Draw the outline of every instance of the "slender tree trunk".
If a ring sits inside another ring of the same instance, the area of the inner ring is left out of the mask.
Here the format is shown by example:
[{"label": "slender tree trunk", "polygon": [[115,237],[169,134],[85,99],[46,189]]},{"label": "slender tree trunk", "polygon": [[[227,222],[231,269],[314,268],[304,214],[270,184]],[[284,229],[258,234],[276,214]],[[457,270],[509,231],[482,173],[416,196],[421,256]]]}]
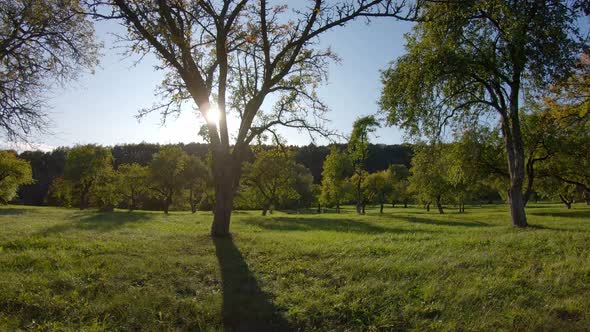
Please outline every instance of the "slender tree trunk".
[{"label": "slender tree trunk", "polygon": [[319,202],[317,208],[317,213],[320,214],[321,214],[321,205]]},{"label": "slender tree trunk", "polygon": [[262,212],[262,216],[266,216],[267,214],[268,209],[268,205],[265,204],[263,207]]},{"label": "slender tree trunk", "polygon": [[131,190],[130,203],[129,210],[130,212],[134,210],[135,208],[135,203],[136,205],[135,198],[135,192],[133,189]]},{"label": "slender tree trunk", "polygon": [[573,202],[573,199],[569,199],[565,196],[561,194],[559,194],[559,196],[562,202],[563,202],[567,209],[571,209],[571,206]]},{"label": "slender tree trunk", "polygon": [[366,204],[364,203],[362,203],[361,210],[361,214],[365,215],[363,214],[365,214],[365,210]]},{"label": "slender tree trunk", "polygon": [[164,213],[167,214],[169,213],[169,208],[172,202],[172,198],[170,192],[165,199],[164,204]]},{"label": "slender tree trunk", "polygon": [[336,202],[336,212],[339,213],[340,213],[340,206],[339,202]]},{"label": "slender tree trunk", "polygon": [[88,203],[88,195],[90,191],[90,187],[89,185],[83,187],[80,192],[80,210],[83,210],[87,208],[89,204]]},{"label": "slender tree trunk", "polygon": [[438,196],[436,198],[436,204],[439,214],[444,214],[444,212],[441,202],[441,198],[442,197]]},{"label": "slender tree trunk", "polygon": [[404,208],[407,208],[408,206],[408,202],[406,201],[408,200],[404,201]]},{"label": "slender tree trunk", "polygon": [[425,207],[427,212],[431,211],[430,210],[430,204],[432,203],[428,202]]},{"label": "slender tree trunk", "polygon": [[583,195],[583,199],[585,200],[586,204],[586,205],[590,205],[590,191],[586,190],[584,190]]},{"label": "slender tree trunk", "polygon": [[383,214],[384,206],[384,205],[382,202],[380,205],[380,214]]}]

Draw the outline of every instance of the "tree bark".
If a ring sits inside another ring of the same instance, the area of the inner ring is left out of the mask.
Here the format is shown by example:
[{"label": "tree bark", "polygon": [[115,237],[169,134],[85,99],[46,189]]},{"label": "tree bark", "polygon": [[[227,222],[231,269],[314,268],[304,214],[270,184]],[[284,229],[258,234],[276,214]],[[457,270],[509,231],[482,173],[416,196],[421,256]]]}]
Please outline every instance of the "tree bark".
[{"label": "tree bark", "polygon": [[164,213],[167,214],[169,213],[169,208],[172,202],[172,199],[170,194],[168,194],[164,202]]},{"label": "tree bark", "polygon": [[428,202],[425,206],[427,212],[431,211],[430,210],[430,204],[432,203]]},{"label": "tree bark", "polygon": [[442,197],[438,196],[436,198],[436,204],[439,214],[444,214],[444,212],[441,202],[441,198]]},{"label": "tree bark", "polygon": [[320,214],[321,214],[321,205],[319,202],[317,208],[317,213]]},{"label": "tree bark", "polygon": [[571,206],[573,202],[573,199],[569,199],[565,196],[561,194],[559,194],[559,196],[562,202],[563,202],[567,209],[571,209]]},{"label": "tree bark", "polygon": [[408,202],[406,201],[404,201],[404,208],[407,208],[408,206]]},{"label": "tree bark", "polygon": [[384,205],[382,202],[380,205],[380,214],[383,214],[384,206]]},{"label": "tree bark", "polygon": [[235,182],[239,175],[235,170],[235,162],[228,151],[213,150],[213,169],[215,193],[214,219],[211,230],[212,236],[219,237],[226,237],[230,235],[230,223],[234,197],[236,187]]},{"label": "tree bark", "polygon": [[525,200],[522,192],[525,173],[525,165],[524,149],[520,126],[519,111],[520,70],[514,70],[509,99],[509,110],[504,109],[501,113],[502,119],[502,130],[506,147],[507,155],[508,168],[510,180],[510,186],[508,194],[511,216],[513,226],[520,227],[528,227],[525,209]]},{"label": "tree bark", "polygon": [[363,214],[365,214],[365,210],[366,204],[364,203],[362,203],[361,208],[361,214],[365,215]]},{"label": "tree bark", "polygon": [[336,212],[339,213],[340,213],[340,206],[338,201],[336,204]]}]

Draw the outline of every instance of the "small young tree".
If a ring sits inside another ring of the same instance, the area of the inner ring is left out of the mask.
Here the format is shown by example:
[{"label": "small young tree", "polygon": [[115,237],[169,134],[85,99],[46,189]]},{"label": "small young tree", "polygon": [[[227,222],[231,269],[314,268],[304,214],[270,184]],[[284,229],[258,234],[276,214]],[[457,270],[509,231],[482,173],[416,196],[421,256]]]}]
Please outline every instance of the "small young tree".
[{"label": "small young tree", "polygon": [[448,166],[442,157],[440,148],[426,145],[417,145],[415,154],[412,160],[412,167],[410,168],[409,189],[417,194],[420,201],[425,204],[428,210],[431,203],[434,202],[440,214],[444,214],[443,205],[443,201],[446,200],[451,193],[451,186],[446,177]]},{"label": "small young tree", "polygon": [[262,214],[264,217],[272,206],[277,206],[281,203],[289,199],[297,199],[299,195],[294,187],[296,177],[294,155],[291,151],[283,151],[280,147],[269,150],[261,150],[256,153],[256,158],[254,162],[245,164],[243,172],[243,191],[245,196],[252,202],[258,202],[262,208]]},{"label": "small young tree", "polygon": [[95,204],[101,212],[112,212],[116,206],[120,203],[122,196],[120,189],[121,188],[120,179],[121,179],[119,173],[110,168],[104,170],[97,176],[95,185],[92,186],[91,192],[91,196]]},{"label": "small young tree", "polygon": [[92,187],[96,184],[98,177],[112,169],[112,156],[110,151],[103,147],[95,145],[78,145],[70,150],[66,158],[64,173],[64,177],[72,186],[73,192],[78,195],[79,199],[78,203],[80,209],[84,209],[88,207]]},{"label": "small young tree", "polygon": [[173,197],[184,187],[185,183],[182,177],[182,174],[186,166],[188,155],[178,146],[163,146],[158,153],[154,154],[153,158],[149,166],[149,178],[150,188],[162,202],[164,214],[168,214],[170,206],[173,201]]},{"label": "small young tree", "polygon": [[56,177],[52,182],[49,188],[47,195],[45,199],[45,203],[49,205],[55,206],[72,207],[72,185],[62,177]]},{"label": "small young tree", "polygon": [[411,198],[411,193],[409,193],[408,188],[409,183],[408,179],[410,175],[409,169],[404,165],[397,164],[393,164],[388,168],[388,172],[392,186],[391,195],[390,193],[392,206],[393,208],[397,202],[404,204],[404,208],[407,208],[408,203]]},{"label": "small young tree", "polygon": [[346,185],[346,180],[352,172],[352,164],[347,154],[340,152],[336,146],[332,146],[329,153],[324,162],[323,165],[320,202],[327,206],[331,206],[335,205],[338,214],[340,211],[340,205],[343,199]]},{"label": "small young tree", "polygon": [[380,214],[382,214],[384,209],[384,205],[390,196],[393,189],[392,177],[388,169],[383,171],[377,172],[369,174],[363,181],[363,190],[365,193],[366,201],[378,204],[380,205]]},{"label": "small young tree", "polygon": [[373,116],[366,116],[358,119],[354,122],[352,132],[348,144],[348,152],[351,160],[354,177],[354,184],[356,196],[356,210],[359,214],[364,213],[363,205],[364,201],[362,188],[362,184],[364,179],[364,174],[366,173],[365,166],[368,155],[369,134],[375,131],[379,124]]},{"label": "small young tree", "polygon": [[197,211],[197,207],[210,182],[210,175],[208,167],[201,160],[201,159],[195,156],[188,156],[185,167],[182,174],[182,178],[185,183],[185,188],[188,189],[188,198],[191,208],[191,212],[194,213]]},{"label": "small young tree", "polygon": [[117,171],[119,175],[119,191],[125,201],[130,212],[139,207],[139,203],[141,199],[148,191],[148,184],[149,168],[146,166],[142,166],[137,163],[133,163],[131,164],[123,164],[118,167]]},{"label": "small young tree", "polygon": [[28,161],[18,158],[16,154],[12,151],[0,151],[0,204],[6,204],[16,197],[19,186],[33,183],[32,172],[30,164]]}]

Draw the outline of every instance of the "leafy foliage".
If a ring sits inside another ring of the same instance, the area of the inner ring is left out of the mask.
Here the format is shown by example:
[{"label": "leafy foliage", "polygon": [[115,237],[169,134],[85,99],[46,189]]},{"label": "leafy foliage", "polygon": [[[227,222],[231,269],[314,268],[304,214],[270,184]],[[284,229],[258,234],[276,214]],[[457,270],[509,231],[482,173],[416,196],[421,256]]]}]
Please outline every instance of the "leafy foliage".
[{"label": "leafy foliage", "polygon": [[25,139],[32,133],[46,129],[48,120],[45,111],[47,107],[44,96],[46,91],[53,86],[54,82],[63,83],[78,76],[83,68],[93,69],[97,63],[99,45],[94,39],[94,30],[92,24],[84,14],[79,1],[48,0],[14,0],[0,2],[0,128],[5,137],[10,140]]},{"label": "leafy foliage", "polygon": [[33,183],[32,173],[30,163],[17,157],[16,153],[9,151],[0,151],[0,204],[6,204],[16,197],[19,186]]}]

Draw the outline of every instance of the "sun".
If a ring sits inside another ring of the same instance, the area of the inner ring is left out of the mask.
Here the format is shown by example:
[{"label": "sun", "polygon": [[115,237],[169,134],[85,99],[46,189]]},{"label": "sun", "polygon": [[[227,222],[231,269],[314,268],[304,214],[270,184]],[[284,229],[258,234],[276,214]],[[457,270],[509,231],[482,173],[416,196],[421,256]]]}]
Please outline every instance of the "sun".
[{"label": "sun", "polygon": [[211,105],[208,110],[206,116],[207,121],[208,123],[218,125],[219,123],[220,117],[220,113],[216,105]]}]

